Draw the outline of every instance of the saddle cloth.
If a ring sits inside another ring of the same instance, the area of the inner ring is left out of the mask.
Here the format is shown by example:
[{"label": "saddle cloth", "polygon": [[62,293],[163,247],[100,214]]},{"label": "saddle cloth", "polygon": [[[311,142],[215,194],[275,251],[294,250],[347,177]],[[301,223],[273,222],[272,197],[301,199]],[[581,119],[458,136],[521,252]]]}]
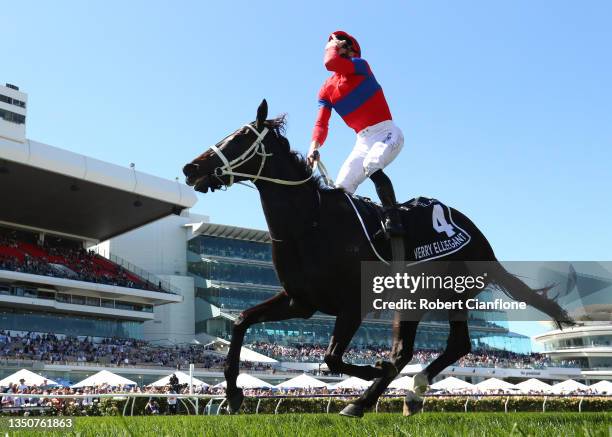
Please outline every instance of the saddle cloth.
[{"label": "saddle cloth", "polygon": [[[471,236],[453,220],[451,209],[446,205],[434,198],[416,197],[400,205],[403,226],[406,233],[405,244],[406,253],[405,260],[408,264],[412,264],[445,257],[460,250],[470,242]],[[386,259],[390,261],[390,253],[389,242],[384,235],[382,207],[367,198],[353,195],[352,198],[359,214],[362,218],[369,238],[379,252],[386,255]]]}]

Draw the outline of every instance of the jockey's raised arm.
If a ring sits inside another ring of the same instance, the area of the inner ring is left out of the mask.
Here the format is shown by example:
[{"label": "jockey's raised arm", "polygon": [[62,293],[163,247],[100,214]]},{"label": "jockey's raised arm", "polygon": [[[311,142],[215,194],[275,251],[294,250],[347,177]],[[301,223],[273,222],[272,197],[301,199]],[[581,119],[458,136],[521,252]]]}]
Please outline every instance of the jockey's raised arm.
[{"label": "jockey's raised arm", "polygon": [[338,45],[334,43],[337,40],[331,40],[326,47],[324,58],[324,66],[329,71],[345,75],[353,74],[362,75],[366,75],[371,74],[369,65],[365,60],[359,57],[349,57],[341,54],[341,49]]}]

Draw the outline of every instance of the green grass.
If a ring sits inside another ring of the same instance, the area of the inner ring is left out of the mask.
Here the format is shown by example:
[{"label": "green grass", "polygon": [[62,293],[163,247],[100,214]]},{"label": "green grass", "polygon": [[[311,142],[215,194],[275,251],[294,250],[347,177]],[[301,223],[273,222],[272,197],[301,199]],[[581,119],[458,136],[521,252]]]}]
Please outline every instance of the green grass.
[{"label": "green grass", "polygon": [[74,430],[68,433],[52,432],[39,433],[21,432],[8,435],[51,435],[96,436],[168,436],[172,437],[189,436],[237,436],[260,437],[287,436],[413,436],[417,437],[470,436],[578,436],[592,437],[612,435],[612,414],[605,413],[424,413],[415,417],[407,418],[395,413],[366,414],[363,419],[352,419],[333,414],[295,414],[267,415],[211,416],[169,416],[124,418],[120,417],[95,417],[77,418]]}]

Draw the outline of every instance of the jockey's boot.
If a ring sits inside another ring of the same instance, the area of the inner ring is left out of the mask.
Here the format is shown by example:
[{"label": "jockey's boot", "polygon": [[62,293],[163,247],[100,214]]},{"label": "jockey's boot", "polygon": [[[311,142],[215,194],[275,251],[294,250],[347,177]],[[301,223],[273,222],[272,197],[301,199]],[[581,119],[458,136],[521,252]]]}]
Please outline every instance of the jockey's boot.
[{"label": "jockey's boot", "polygon": [[404,240],[405,232],[402,225],[401,214],[397,204],[393,187],[391,182],[387,175],[382,170],[378,170],[369,176],[374,183],[378,195],[384,209],[384,224],[386,235],[391,241],[392,261],[401,261],[405,258]]}]

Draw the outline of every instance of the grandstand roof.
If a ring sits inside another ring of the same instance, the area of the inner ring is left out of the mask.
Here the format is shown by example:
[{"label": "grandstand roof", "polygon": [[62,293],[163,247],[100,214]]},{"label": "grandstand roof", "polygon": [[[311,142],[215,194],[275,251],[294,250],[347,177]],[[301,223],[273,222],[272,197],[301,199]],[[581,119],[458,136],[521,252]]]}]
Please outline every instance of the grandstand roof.
[{"label": "grandstand roof", "polygon": [[269,233],[263,230],[253,229],[206,222],[200,222],[202,223],[197,223],[186,225],[192,227],[193,235],[205,235],[251,241],[269,243],[271,240]]},{"label": "grandstand roof", "polygon": [[44,144],[29,140],[23,143],[0,139],[0,198],[4,201],[0,213],[0,221],[81,237],[86,239],[102,241],[194,205],[197,199],[193,190],[177,181],[171,181],[137,171]]}]

